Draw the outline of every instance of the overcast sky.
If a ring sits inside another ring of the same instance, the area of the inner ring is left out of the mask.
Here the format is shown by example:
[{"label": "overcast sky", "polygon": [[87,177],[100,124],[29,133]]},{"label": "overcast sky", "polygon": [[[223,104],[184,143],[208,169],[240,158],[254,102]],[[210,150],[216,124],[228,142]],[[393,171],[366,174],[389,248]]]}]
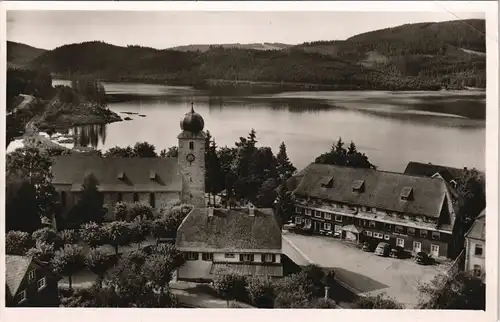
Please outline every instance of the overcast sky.
[{"label": "overcast sky", "polygon": [[363,32],[417,22],[434,22],[460,19],[479,18],[484,19],[484,13],[412,12],[232,12],[171,12],[95,11],[7,11],[7,39],[40,48],[51,49],[67,44],[95,40],[100,40],[117,45],[139,45],[162,49],[175,46],[193,44],[247,43],[264,42],[278,42],[292,44],[318,40],[342,40]]}]

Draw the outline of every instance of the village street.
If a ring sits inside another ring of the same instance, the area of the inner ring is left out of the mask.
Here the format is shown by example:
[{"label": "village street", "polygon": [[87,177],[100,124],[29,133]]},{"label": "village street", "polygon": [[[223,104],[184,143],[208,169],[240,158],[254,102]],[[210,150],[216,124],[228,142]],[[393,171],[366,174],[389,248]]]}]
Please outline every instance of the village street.
[{"label": "village street", "polygon": [[283,232],[283,252],[299,265],[313,263],[323,267],[333,268],[340,285],[352,291],[364,295],[375,295],[384,292],[388,295],[395,298],[409,308],[415,307],[418,303],[418,295],[417,286],[419,282],[428,282],[439,273],[448,271],[449,264],[440,264],[425,266],[418,265],[411,259],[398,259],[378,256],[372,253],[364,252],[353,245],[348,244],[332,238],[300,235],[287,232]]}]

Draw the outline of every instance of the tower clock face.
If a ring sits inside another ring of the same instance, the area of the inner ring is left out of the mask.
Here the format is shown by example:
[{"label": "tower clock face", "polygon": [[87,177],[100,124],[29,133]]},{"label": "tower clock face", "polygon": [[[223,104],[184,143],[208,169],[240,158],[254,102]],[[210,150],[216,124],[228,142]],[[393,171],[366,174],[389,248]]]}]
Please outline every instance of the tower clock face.
[{"label": "tower clock face", "polygon": [[186,156],[186,160],[191,163],[195,160],[195,156],[191,153],[190,153]]}]

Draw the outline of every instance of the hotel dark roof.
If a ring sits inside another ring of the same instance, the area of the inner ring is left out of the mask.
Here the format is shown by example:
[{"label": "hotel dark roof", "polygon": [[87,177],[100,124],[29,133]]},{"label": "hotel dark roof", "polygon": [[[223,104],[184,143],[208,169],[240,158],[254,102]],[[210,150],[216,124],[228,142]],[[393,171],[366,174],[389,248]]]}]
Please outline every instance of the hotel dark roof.
[{"label": "hotel dark roof", "polygon": [[252,252],[257,252],[261,251],[273,253],[281,252],[282,243],[281,234],[281,230],[277,222],[272,209],[254,209],[254,216],[249,215],[249,209],[231,209],[217,208],[213,209],[213,215],[209,217],[209,209],[205,208],[194,208],[183,221],[178,229],[176,243],[178,248],[185,251],[212,251],[241,252],[245,251]]},{"label": "hotel dark roof", "polygon": [[97,156],[76,154],[74,155],[66,155],[55,157],[53,160],[52,170],[53,178],[52,182],[56,185],[71,185],[73,191],[80,191],[86,178],[91,175],[98,181],[100,191],[125,191],[145,192],[152,191],[156,192],[167,191],[181,191],[182,185],[182,180],[178,170],[177,159],[163,158],[141,158],[137,157],[129,158],[104,158]]},{"label": "hotel dark roof", "polygon": [[[302,179],[295,190],[295,195],[302,197],[312,197],[341,203],[371,207],[391,211],[436,218],[440,215],[448,189],[445,181],[440,178],[432,178],[381,171],[321,164],[310,164],[306,169]],[[322,184],[326,178],[331,178],[331,182],[327,185]],[[362,180],[362,189],[355,189],[360,186]]]},{"label": "hotel dark roof", "polygon": [[470,229],[466,234],[466,237],[484,241],[485,239],[485,220],[486,222],[485,214],[485,210],[483,210],[478,216]]}]

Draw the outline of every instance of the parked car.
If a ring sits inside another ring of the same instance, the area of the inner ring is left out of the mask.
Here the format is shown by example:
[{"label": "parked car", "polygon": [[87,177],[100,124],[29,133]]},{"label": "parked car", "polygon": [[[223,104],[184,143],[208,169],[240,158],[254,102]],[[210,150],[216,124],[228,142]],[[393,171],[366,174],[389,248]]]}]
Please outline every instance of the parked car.
[{"label": "parked car", "polygon": [[380,242],[377,246],[374,253],[377,255],[382,256],[389,256],[391,249],[390,245],[388,243],[384,242]]},{"label": "parked car", "polygon": [[338,231],[333,232],[333,237],[336,238],[340,238],[342,233],[340,230],[336,230]]},{"label": "parked car", "polygon": [[362,250],[366,252],[372,252],[373,250],[373,248],[372,244],[368,243],[370,242],[365,242],[362,247]]},{"label": "parked car", "polygon": [[431,256],[424,252],[418,252],[415,257],[415,261],[417,264],[424,265],[428,265],[432,263],[433,262],[433,258],[432,260]]},{"label": "parked car", "polygon": [[289,222],[285,224],[284,227],[285,230],[294,230],[292,229],[296,228],[296,224]]},{"label": "parked car", "polygon": [[391,249],[390,253],[390,257],[397,258],[404,258],[406,253],[404,249],[400,246],[396,246],[396,248]]}]

